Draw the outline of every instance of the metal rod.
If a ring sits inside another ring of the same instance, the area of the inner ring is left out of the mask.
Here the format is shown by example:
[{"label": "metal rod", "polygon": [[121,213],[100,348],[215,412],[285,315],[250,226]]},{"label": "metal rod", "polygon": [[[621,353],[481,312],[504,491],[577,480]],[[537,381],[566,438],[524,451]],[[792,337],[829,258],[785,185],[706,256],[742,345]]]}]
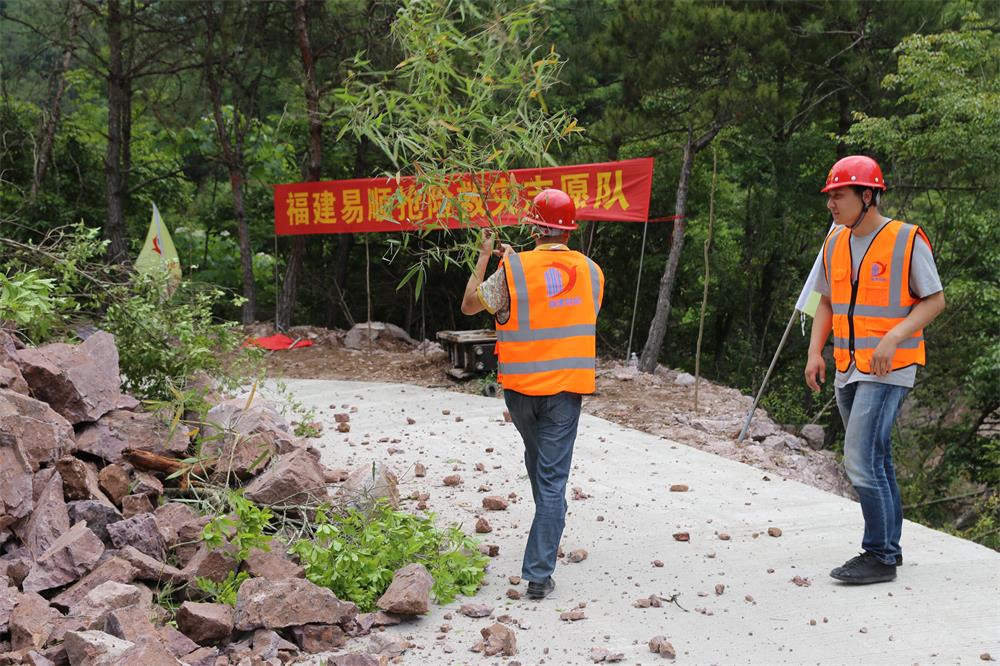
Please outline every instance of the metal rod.
[{"label": "metal rod", "polygon": [[641,281],[641,277],[648,226],[648,219],[644,224],[639,266],[637,277],[637,282],[629,338],[625,360],[626,364],[629,362],[631,355],[631,347],[633,338],[639,294]]},{"label": "metal rod", "polygon": [[755,398],[752,406],[746,417],[745,422],[737,440],[737,444],[742,443],[747,433],[756,409],[780,354],[787,340],[790,331],[794,323],[797,312],[794,308],[790,317],[776,351]]}]

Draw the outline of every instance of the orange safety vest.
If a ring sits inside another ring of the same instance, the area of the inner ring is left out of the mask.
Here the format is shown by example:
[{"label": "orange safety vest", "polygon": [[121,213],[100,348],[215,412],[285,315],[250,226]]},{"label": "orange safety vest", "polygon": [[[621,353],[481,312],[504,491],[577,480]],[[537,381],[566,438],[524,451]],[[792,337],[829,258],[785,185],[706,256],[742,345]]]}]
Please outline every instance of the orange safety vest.
[{"label": "orange safety vest", "polygon": [[[873,352],[886,333],[906,318],[919,299],[911,294],[909,287],[911,258],[917,233],[930,245],[927,236],[918,226],[892,220],[880,228],[860,263],[856,280],[852,280],[852,259],[849,228],[838,227],[828,235],[824,245],[824,269],[831,291],[831,302],[833,314],[834,357],[838,371],[846,372],[852,360],[860,372],[870,374]],[[925,365],[925,349],[923,331],[919,330],[898,345],[892,360],[892,371],[916,364]]]},{"label": "orange safety vest", "polygon": [[604,275],[596,263],[577,251],[532,250],[511,255],[503,262],[510,298],[510,317],[504,322],[497,321],[498,380],[504,388],[528,395],[543,396],[566,392],[589,394],[595,392],[596,339],[595,335],[596,321],[603,297]]}]

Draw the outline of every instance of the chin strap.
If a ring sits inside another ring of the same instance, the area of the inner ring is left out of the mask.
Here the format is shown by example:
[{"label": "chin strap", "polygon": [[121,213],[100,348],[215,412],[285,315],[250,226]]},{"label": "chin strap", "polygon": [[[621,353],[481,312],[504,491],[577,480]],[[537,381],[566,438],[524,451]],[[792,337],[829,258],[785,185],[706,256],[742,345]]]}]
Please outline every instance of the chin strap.
[{"label": "chin strap", "polygon": [[863,200],[863,207],[861,212],[853,224],[847,226],[848,229],[852,229],[859,224],[866,215],[872,204],[875,200],[874,195],[872,201],[873,202],[866,203],[865,204]]}]

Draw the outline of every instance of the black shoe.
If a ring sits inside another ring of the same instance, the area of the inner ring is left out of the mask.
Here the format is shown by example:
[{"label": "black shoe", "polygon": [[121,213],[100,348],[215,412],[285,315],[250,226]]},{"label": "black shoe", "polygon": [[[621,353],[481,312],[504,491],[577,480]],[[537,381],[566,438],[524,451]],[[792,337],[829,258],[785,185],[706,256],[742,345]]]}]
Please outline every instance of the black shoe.
[{"label": "black shoe", "polygon": [[891,581],[896,578],[896,565],[882,563],[875,555],[866,552],[853,558],[840,567],[836,568],[830,572],[830,576],[845,583],[856,584],[866,584]]},{"label": "black shoe", "polygon": [[903,562],[903,558],[901,554],[896,556],[895,566],[902,566]]},{"label": "black shoe", "polygon": [[527,596],[532,599],[542,599],[551,593],[555,587],[555,583],[553,578],[549,577],[546,582],[542,583],[532,582],[529,581],[527,589]]}]

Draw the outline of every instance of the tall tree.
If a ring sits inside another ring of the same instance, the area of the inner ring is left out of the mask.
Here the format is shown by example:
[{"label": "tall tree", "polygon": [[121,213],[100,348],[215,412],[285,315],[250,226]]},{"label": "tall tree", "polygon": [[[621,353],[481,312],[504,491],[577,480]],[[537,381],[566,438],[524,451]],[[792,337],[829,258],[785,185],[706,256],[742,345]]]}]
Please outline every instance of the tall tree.
[{"label": "tall tree", "polygon": [[208,0],[201,5],[205,27],[204,77],[209,94],[221,160],[228,174],[240,254],[243,304],[241,314],[243,323],[252,323],[257,317],[256,292],[253,270],[253,251],[245,203],[247,176],[246,142],[260,111],[260,90],[267,73],[272,51],[267,41],[279,7],[270,1],[230,3]]},{"label": "tall tree", "polygon": [[[674,224],[670,249],[660,282],[656,308],[638,366],[647,373],[655,370],[667,329],[678,266],[685,239],[689,213],[687,204],[693,165],[698,152],[710,144],[722,128],[735,122],[748,111],[773,99],[773,92],[761,79],[767,68],[764,63],[784,48],[779,39],[781,19],[766,7],[748,3],[738,6],[734,4],[681,2],[666,4],[651,0],[624,0],[612,32],[622,43],[623,86],[626,100],[642,107],[647,115],[647,125],[682,129],[681,160],[673,214],[680,216]],[[655,34],[658,48],[649,50],[650,31]]]},{"label": "tall tree", "polygon": [[51,93],[47,112],[42,115],[38,132],[39,140],[32,181],[30,197],[32,202],[36,201],[40,186],[45,177],[51,158],[53,145],[61,116],[63,95],[66,88],[66,74],[70,66],[71,60],[76,47],[83,6],[78,0],[69,0],[67,9],[69,24],[62,46],[62,57],[52,75]]}]

